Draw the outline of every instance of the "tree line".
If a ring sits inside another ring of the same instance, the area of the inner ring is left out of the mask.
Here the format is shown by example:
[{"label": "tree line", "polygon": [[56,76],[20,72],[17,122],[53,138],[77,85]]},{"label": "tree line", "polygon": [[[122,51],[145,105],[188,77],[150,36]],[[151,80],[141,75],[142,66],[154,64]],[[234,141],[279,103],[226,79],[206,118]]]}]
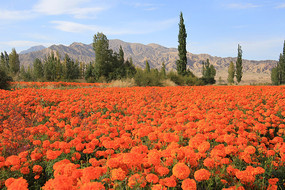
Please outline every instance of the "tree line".
[{"label": "tree line", "polygon": [[[109,41],[103,33],[98,33],[93,36],[93,47],[95,54],[95,61],[87,64],[72,59],[66,54],[62,59],[58,52],[52,52],[42,60],[36,58],[33,63],[33,64],[25,68],[24,65],[20,66],[19,56],[14,48],[8,56],[7,52],[1,53],[1,62],[0,67],[2,74],[5,73],[9,76],[16,80],[31,81],[73,81],[77,79],[84,79],[88,82],[108,82],[114,80],[129,78],[134,78],[137,84],[142,86],[161,85],[162,81],[168,79],[179,85],[200,85],[215,84],[216,68],[207,60],[202,62],[202,77],[199,78],[194,75],[187,66],[187,58],[186,41],[187,35],[182,12],[180,12],[180,16],[178,40],[178,54],[179,58],[176,62],[176,68],[177,72],[172,71],[167,74],[164,63],[162,63],[161,70],[151,68],[148,61],[145,62],[146,68],[144,69],[136,68],[133,63],[132,58],[126,59],[124,57],[124,52],[121,45],[118,52],[115,52],[109,48]],[[234,69],[231,62],[229,69],[228,83],[233,83],[233,76],[236,76],[238,84],[241,80],[242,76],[242,53],[240,45],[238,45],[238,57]]]},{"label": "tree line", "polygon": [[1,70],[3,71],[17,80],[24,81],[73,81],[71,80],[82,78],[84,73],[85,68],[85,64],[77,62],[72,59],[66,54],[62,61],[58,52],[55,54],[53,51],[42,60],[36,58],[33,62],[33,64],[25,68],[24,65],[20,65],[19,56],[14,48],[11,52],[8,57],[6,52],[1,53]]},{"label": "tree line", "polygon": [[284,53],[280,53],[279,60],[277,63],[277,64],[271,71],[271,80],[273,85],[280,85],[285,84],[285,41],[284,39],[283,52]]}]

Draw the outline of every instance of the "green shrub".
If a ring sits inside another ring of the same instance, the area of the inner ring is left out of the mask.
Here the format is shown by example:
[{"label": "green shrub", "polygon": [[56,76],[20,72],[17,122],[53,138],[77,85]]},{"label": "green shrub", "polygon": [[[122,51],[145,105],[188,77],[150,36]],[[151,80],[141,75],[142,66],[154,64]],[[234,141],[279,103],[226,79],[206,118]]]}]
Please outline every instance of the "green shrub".
[{"label": "green shrub", "polygon": [[3,89],[8,90],[10,87],[9,82],[13,81],[12,77],[8,76],[6,72],[2,69],[0,67],[0,89]]},{"label": "green shrub", "polygon": [[196,77],[190,76],[186,76],[184,77],[186,85],[191,86],[199,86],[204,85],[203,81],[200,79]]},{"label": "green shrub", "polygon": [[173,71],[171,71],[167,74],[167,78],[174,82],[175,84],[180,86],[185,84],[184,77],[181,75],[177,75],[179,74]]},{"label": "green shrub", "polygon": [[137,69],[137,71],[134,77],[135,82],[137,86],[162,86],[162,79],[158,72],[152,69],[148,72],[141,69]]}]

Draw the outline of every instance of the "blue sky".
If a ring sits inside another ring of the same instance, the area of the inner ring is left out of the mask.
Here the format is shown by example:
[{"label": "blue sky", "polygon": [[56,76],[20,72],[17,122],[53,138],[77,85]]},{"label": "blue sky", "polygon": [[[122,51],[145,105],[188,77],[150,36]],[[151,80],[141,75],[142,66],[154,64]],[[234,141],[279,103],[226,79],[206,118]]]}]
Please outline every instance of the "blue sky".
[{"label": "blue sky", "polygon": [[187,33],[187,51],[197,54],[206,53],[214,56],[227,57],[236,57],[238,43],[242,46],[244,59],[262,60],[269,59],[277,60],[282,50],[285,37],[285,0],[8,0],[0,0],[0,52],[5,50],[9,53],[13,47],[19,52],[32,46],[39,45],[49,46],[53,44],[60,44],[69,45],[74,42],[80,42],[88,44],[92,43],[94,34],[101,31],[110,39],[120,39],[124,41],[144,44],[155,43],[168,47],[177,47],[178,26],[180,10],[183,14]]}]

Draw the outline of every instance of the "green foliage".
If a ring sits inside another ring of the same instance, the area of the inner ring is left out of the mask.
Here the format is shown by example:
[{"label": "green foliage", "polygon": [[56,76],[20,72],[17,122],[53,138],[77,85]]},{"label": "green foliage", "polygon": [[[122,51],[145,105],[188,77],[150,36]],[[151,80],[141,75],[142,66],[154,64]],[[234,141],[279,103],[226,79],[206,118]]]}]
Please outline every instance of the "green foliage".
[{"label": "green foliage", "polygon": [[178,41],[179,45],[178,46],[178,50],[179,60],[176,61],[177,69],[178,74],[181,75],[185,75],[187,62],[187,58],[186,53],[187,55],[186,46],[186,41],[187,35],[184,22],[183,15],[181,11],[180,15],[179,32],[178,37]]},{"label": "green foliage", "polygon": [[55,56],[53,52],[51,52],[51,54],[46,57],[44,61],[44,76],[45,80],[50,81],[56,81],[56,79],[62,75],[62,72],[59,72],[59,69],[56,68],[59,68],[60,61],[58,57]]},{"label": "green foliage", "polygon": [[277,66],[276,68],[275,66],[271,71],[271,80],[273,85],[279,85],[278,70]]},{"label": "green foliage", "polygon": [[128,78],[133,78],[135,75],[137,71],[136,70],[135,66],[133,64],[132,58],[131,58],[124,63],[125,77]]},{"label": "green foliage", "polygon": [[167,74],[167,78],[168,78],[172,81],[177,85],[181,85],[180,86],[185,84],[184,81],[184,77],[173,71],[171,71]]},{"label": "green foliage", "polygon": [[147,60],[144,62],[146,63],[145,66],[145,72],[150,72],[150,66]]},{"label": "green foliage", "polygon": [[[93,69],[93,76],[91,77],[95,77],[95,81],[101,82],[100,81],[99,79],[103,77],[107,82],[128,77],[132,77],[135,75],[136,71],[131,59],[126,61],[124,59],[124,53],[122,48],[120,45],[119,52],[119,53],[114,52],[110,49],[109,48],[109,42],[106,36],[102,33],[97,33],[94,37],[93,44],[93,48],[95,52],[95,65]],[[87,75],[90,75],[90,71],[89,74]]]},{"label": "green foliage", "polygon": [[228,69],[228,79],[227,80],[229,84],[233,84],[234,83],[235,69],[234,63],[231,61],[231,62]]},{"label": "green foliage", "polygon": [[2,69],[3,70],[6,72],[9,72],[10,67],[9,66],[9,57],[6,51],[3,52],[5,53],[1,52],[0,61],[0,66]]},{"label": "green foliage", "polygon": [[1,66],[0,68],[0,89],[3,89],[8,90],[10,87],[9,82],[13,81],[12,76],[11,78]]},{"label": "green foliage", "polygon": [[[74,60],[72,60],[66,53],[65,55],[64,61],[63,63],[64,67],[63,71],[64,69],[64,79],[68,81],[76,79],[80,78],[79,77],[80,72],[79,69],[79,62],[74,62]],[[61,70],[62,69],[58,69],[60,73]],[[62,67],[61,63],[60,66],[61,67]]]},{"label": "green foliage", "polygon": [[209,60],[208,58],[206,62],[203,61],[202,64],[203,64],[202,71],[202,79],[205,85],[206,84],[215,84],[216,81],[215,80],[216,71],[213,65],[210,64]]},{"label": "green foliage", "polygon": [[89,63],[86,67],[85,76],[84,76],[86,81],[89,82],[95,82],[95,76],[93,72],[94,68],[92,64],[93,63]]},{"label": "green foliage", "polygon": [[242,62],[242,52],[241,47],[238,43],[238,54],[236,64],[236,75],[237,83],[241,83],[240,82],[242,78],[243,73],[242,70],[243,69]]},{"label": "green foliage", "polygon": [[41,60],[37,58],[36,58],[33,63],[33,72],[34,78],[40,81],[41,81],[42,77],[43,79],[44,73],[44,67]]},{"label": "green foliage", "polygon": [[166,70],[164,62],[163,61],[162,66],[160,72],[162,77],[165,78],[166,78]]},{"label": "green foliage", "polygon": [[284,39],[283,54],[281,53],[279,57],[279,60],[275,68],[272,69],[271,74],[271,80],[273,85],[278,85],[285,84],[285,41]]},{"label": "green foliage", "polygon": [[22,64],[20,71],[20,76],[19,74],[20,80],[27,81],[32,81],[34,80],[33,76],[33,72],[30,66],[29,65],[27,71]]},{"label": "green foliage", "polygon": [[13,75],[17,74],[20,70],[20,65],[19,56],[14,48],[13,48],[11,53],[9,55],[9,64],[10,70]]},{"label": "green foliage", "polygon": [[150,70],[150,72],[146,72],[141,69],[137,69],[137,71],[134,77],[134,78],[136,85],[141,86],[162,86],[162,79],[159,74],[158,72],[157,72],[153,69]]}]

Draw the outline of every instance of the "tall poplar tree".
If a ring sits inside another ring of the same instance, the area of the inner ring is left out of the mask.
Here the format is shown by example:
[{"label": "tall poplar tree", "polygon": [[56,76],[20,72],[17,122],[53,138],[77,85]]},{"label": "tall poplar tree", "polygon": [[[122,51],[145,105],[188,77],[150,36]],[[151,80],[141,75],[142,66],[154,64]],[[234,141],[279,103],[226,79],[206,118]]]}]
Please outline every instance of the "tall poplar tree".
[{"label": "tall poplar tree", "polygon": [[179,28],[178,41],[179,45],[178,46],[178,50],[179,60],[176,61],[177,70],[178,74],[183,75],[187,74],[186,73],[187,58],[186,53],[187,55],[186,46],[186,41],[187,35],[184,22],[183,15],[181,11],[180,14],[180,19]]},{"label": "tall poplar tree", "polygon": [[283,54],[281,53],[279,57],[279,60],[276,66],[277,67],[274,67],[271,71],[271,80],[273,85],[278,85],[285,84],[285,41],[284,39]]},{"label": "tall poplar tree", "polygon": [[95,52],[95,65],[96,79],[97,79],[102,76],[107,77],[112,70],[111,64],[110,59],[111,61],[111,56],[112,52],[109,49],[109,41],[106,36],[102,33],[96,33],[98,34],[94,35],[93,42],[93,48]]},{"label": "tall poplar tree", "polygon": [[11,53],[9,55],[9,60],[10,70],[13,74],[17,74],[20,70],[20,65],[19,56],[16,51],[15,48],[13,48]]},{"label": "tall poplar tree", "polygon": [[242,68],[242,52],[241,47],[238,43],[238,54],[236,64],[236,75],[237,83],[241,83],[240,82],[242,78],[243,73],[242,70],[243,66]]},{"label": "tall poplar tree", "polygon": [[147,60],[146,59],[145,72],[150,72],[150,66]]},{"label": "tall poplar tree", "polygon": [[233,84],[234,83],[235,69],[234,63],[231,61],[228,69],[228,79],[227,80],[229,84]]}]

